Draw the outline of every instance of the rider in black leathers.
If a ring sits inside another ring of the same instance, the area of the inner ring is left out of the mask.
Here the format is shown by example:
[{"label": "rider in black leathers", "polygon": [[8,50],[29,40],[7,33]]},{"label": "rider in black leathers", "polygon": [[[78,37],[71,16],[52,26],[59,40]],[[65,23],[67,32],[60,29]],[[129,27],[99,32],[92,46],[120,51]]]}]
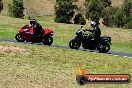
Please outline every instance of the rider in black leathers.
[{"label": "rider in black leathers", "polygon": [[98,25],[93,21],[92,20],[91,25],[93,28],[93,30],[88,29],[90,30],[86,30],[92,32],[93,37],[96,42],[98,42],[100,39],[101,31]]}]

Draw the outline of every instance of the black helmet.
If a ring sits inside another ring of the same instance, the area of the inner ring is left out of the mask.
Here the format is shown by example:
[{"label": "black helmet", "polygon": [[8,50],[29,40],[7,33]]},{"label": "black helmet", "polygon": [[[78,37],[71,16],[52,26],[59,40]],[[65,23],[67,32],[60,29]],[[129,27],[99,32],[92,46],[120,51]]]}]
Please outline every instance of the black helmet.
[{"label": "black helmet", "polygon": [[96,27],[96,22],[95,21],[91,21],[91,25],[93,28]]},{"label": "black helmet", "polygon": [[31,19],[30,22],[30,23],[32,26],[36,24],[37,23],[35,19]]}]

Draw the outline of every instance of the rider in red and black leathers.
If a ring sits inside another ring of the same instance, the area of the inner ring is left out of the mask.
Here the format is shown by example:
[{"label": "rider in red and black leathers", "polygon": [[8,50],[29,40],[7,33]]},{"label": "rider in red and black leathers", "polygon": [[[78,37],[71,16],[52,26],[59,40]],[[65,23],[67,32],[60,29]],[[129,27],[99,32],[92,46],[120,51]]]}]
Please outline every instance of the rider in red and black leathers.
[{"label": "rider in red and black leathers", "polygon": [[35,19],[31,19],[30,22],[31,27],[35,28],[34,29],[34,34],[33,38],[34,40],[38,40],[39,41],[42,35],[43,28],[42,27]]}]

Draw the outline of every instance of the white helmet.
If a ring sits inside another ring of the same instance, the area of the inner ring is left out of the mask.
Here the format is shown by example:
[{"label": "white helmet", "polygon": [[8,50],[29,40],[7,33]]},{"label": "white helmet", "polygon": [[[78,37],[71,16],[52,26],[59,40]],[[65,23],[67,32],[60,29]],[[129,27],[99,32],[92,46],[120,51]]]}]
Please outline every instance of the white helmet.
[{"label": "white helmet", "polygon": [[91,26],[94,27],[96,26],[96,22],[95,21],[91,21]]}]

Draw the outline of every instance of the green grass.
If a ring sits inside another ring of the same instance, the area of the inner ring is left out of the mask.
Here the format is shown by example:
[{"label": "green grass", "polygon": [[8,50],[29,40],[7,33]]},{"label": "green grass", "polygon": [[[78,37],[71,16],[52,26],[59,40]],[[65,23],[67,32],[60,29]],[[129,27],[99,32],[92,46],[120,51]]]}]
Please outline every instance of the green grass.
[{"label": "green grass", "polygon": [[[76,81],[76,74],[78,74],[77,70],[80,64],[86,69],[86,73],[95,74],[128,74],[132,75],[132,60],[128,58],[125,58],[120,56],[116,57],[112,55],[93,53],[81,51],[74,50],[70,50],[62,49],[46,46],[33,45],[29,44],[14,43],[0,42],[0,88],[81,88],[131,88],[132,86],[132,82],[128,84],[89,84],[82,86],[78,85]],[[59,23],[55,23],[53,20],[54,16],[46,16],[42,17],[36,17],[36,18],[44,27],[48,27],[53,29],[55,31],[54,36],[54,44],[63,45],[68,45],[69,40],[73,38],[75,35],[75,31],[79,29],[80,25],[67,24]],[[102,35],[107,35],[112,37],[112,50],[115,51],[128,52],[132,52],[132,30],[130,29],[111,28],[101,27],[102,31]],[[14,39],[15,35],[20,27],[25,25],[26,23],[27,25],[29,21],[25,19],[20,19],[12,18],[4,16],[0,16],[1,21],[0,22],[0,38],[9,39]]]},{"label": "green grass", "polygon": [[[26,44],[21,44],[0,42],[0,50],[1,48],[0,55],[0,78],[1,78],[0,82],[1,88],[9,87],[12,88],[16,87],[19,88],[34,88],[32,87],[39,88],[43,88],[47,87],[54,88],[80,88],[81,86],[76,83],[76,74],[78,74],[77,70],[80,64],[85,68],[87,73],[94,74],[128,74],[132,75],[132,60],[128,58],[119,57],[115,57],[111,55],[97,54],[92,53],[88,52],[84,52],[75,50],[69,50],[61,49],[45,46],[34,45]],[[122,88],[129,88],[132,86],[132,82],[128,84],[90,84],[82,86],[82,88],[89,88],[87,87],[94,88]]]},{"label": "green grass", "polygon": [[[81,87],[81,86],[77,84],[75,79],[76,79],[77,70],[80,64],[82,64],[84,68],[85,68],[87,73],[96,74],[128,74],[132,75],[132,65],[131,67],[132,60],[128,58],[126,58],[119,56],[117,57],[110,55],[86,52],[74,50],[69,50],[56,48],[45,46],[34,45],[28,44],[21,44],[0,42],[0,78],[1,78],[0,82],[1,88],[5,87],[9,87],[14,88],[14,87],[23,88],[27,87],[31,88],[36,87],[41,88],[45,87],[56,88],[77,88]],[[45,17],[41,18],[37,17],[37,18],[41,24],[45,27],[47,27],[51,28],[55,31],[54,36],[54,43],[57,44],[64,45],[68,45],[69,40],[73,38],[76,30],[81,27],[79,25],[56,23],[53,21],[53,17]],[[102,35],[107,35],[112,37],[112,50],[117,51],[128,52],[132,52],[132,49],[131,51],[132,46],[131,39],[132,41],[131,35],[132,31],[130,30],[125,29],[109,28],[101,27],[102,29]],[[19,19],[0,16],[1,21],[0,24],[0,37],[3,38],[10,39],[14,39],[14,37],[20,27],[28,23],[28,20],[23,20]],[[129,88],[132,86],[132,82],[128,84],[90,84],[82,86],[82,88],[86,88],[90,87],[95,88],[104,88],[108,87],[117,88]]]},{"label": "green grass", "polygon": [[124,43],[126,44],[118,42],[113,42],[112,46],[111,47],[113,51],[128,52],[132,52],[131,48],[132,50],[132,42]]}]

